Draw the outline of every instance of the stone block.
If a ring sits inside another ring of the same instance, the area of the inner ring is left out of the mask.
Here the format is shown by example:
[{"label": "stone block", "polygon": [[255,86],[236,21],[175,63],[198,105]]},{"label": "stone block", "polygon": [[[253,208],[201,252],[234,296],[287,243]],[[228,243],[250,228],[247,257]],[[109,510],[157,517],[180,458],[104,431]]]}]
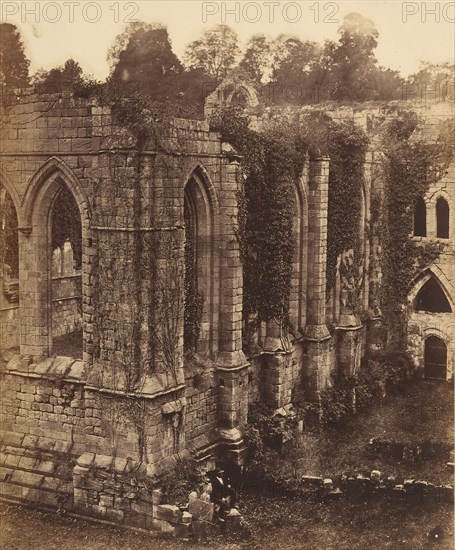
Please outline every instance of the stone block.
[{"label": "stone block", "polygon": [[113,457],[105,455],[97,454],[94,461],[93,466],[97,467],[97,468],[109,470],[111,467],[113,463]]},{"label": "stone block", "polygon": [[381,474],[380,471],[376,470],[373,470],[370,475],[370,479],[375,483],[379,483],[381,478]]},{"label": "stone block", "polygon": [[21,447],[24,439],[24,434],[20,434],[11,432],[6,432],[3,437],[2,443],[6,446],[19,447]]},{"label": "stone block", "polygon": [[22,456],[19,462],[18,467],[24,470],[34,470],[37,463],[37,461],[35,458]]},{"label": "stone block", "polygon": [[12,455],[8,454],[4,463],[4,466],[11,468],[16,468],[18,465],[21,457],[17,455]]},{"label": "stone block", "polygon": [[323,486],[324,490],[328,491],[332,491],[334,487],[333,482],[334,481],[330,478],[327,478],[323,480]]},{"label": "stone block", "polygon": [[114,504],[114,497],[115,496],[104,493],[100,493],[99,498],[100,498],[99,503],[100,506],[107,508],[113,508]]},{"label": "stone block", "polygon": [[133,501],[135,500],[131,501],[131,510],[139,514],[146,516],[152,516],[153,514],[152,504],[148,502],[140,500],[138,501]]},{"label": "stone block", "polygon": [[174,533],[173,533],[176,538],[188,539],[192,534],[192,525],[187,523],[180,523],[176,525],[174,529]]},{"label": "stone block", "polygon": [[169,523],[167,521],[154,518],[152,522],[152,528],[162,533],[173,534],[174,534],[174,531],[175,527]]},{"label": "stone block", "polygon": [[323,479],[322,477],[314,476],[302,476],[301,479],[301,481],[307,484],[311,484],[314,485],[319,486],[323,484]]},{"label": "stone block", "polygon": [[[40,435],[37,443],[36,448],[41,450],[44,451],[49,451],[53,450],[55,444],[55,440],[46,437],[42,435]],[[38,431],[43,432],[45,431],[41,429],[37,429],[33,431],[38,432]]]},{"label": "stone block", "polygon": [[188,511],[195,519],[203,521],[212,521],[214,513],[214,503],[204,501],[194,496],[190,496],[189,505]]},{"label": "stone block", "polygon": [[154,489],[152,492],[152,501],[153,505],[159,505],[161,501],[162,495],[161,489]]},{"label": "stone block", "polygon": [[75,361],[71,366],[69,371],[66,376],[69,378],[74,379],[81,380],[84,374],[84,363],[81,361]]},{"label": "stone block", "polygon": [[182,512],[177,506],[173,505],[168,505],[157,505],[153,510],[153,516],[157,519],[168,522],[173,523],[179,523],[182,517]]},{"label": "stone block", "polygon": [[56,466],[53,462],[49,461],[40,461],[36,463],[36,470],[40,472],[41,473],[49,474],[53,473],[56,467]]},{"label": "stone block", "polygon": [[182,514],[181,522],[184,523],[191,523],[192,519],[192,515],[188,512],[184,511]]},{"label": "stone block", "polygon": [[19,470],[15,470],[11,477],[11,483],[16,483],[22,485],[32,486],[35,487],[40,486],[43,481],[44,477],[45,476],[34,473]]},{"label": "stone block", "polygon": [[83,468],[89,468],[92,463],[95,457],[96,456],[92,453],[83,453],[77,460],[77,465]]}]

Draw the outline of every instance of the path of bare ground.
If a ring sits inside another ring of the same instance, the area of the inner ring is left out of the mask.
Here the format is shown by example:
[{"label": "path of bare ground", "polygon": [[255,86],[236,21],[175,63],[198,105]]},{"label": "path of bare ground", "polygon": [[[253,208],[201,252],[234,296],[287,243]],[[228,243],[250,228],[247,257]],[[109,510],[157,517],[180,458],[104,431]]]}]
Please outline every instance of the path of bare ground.
[{"label": "path of bare ground", "polygon": [[447,457],[427,459],[421,462],[413,462],[409,460],[397,460],[369,451],[368,442],[371,438],[379,438],[414,443],[429,441],[453,445],[454,435],[454,392],[452,384],[445,382],[413,381],[402,395],[389,396],[381,400],[370,409],[345,420],[338,426],[330,428],[318,435],[304,434],[300,438],[296,449],[291,453],[296,459],[285,458],[288,465],[304,474],[330,476],[347,472],[370,474],[372,469],[377,469],[387,475],[393,475],[406,478],[416,478],[439,484],[453,484],[453,469],[447,467]]},{"label": "path of bare ground", "polygon": [[[207,550],[294,550],[365,550],[369,548],[376,550],[410,550],[429,549],[448,550],[453,548],[453,529],[452,506],[448,504],[421,507],[404,503],[388,503],[384,501],[350,502],[343,500],[337,502],[319,503],[297,502],[270,498],[246,497],[241,506],[245,518],[252,527],[253,537],[248,540],[227,540],[220,537],[203,542],[184,541],[157,537],[84,521],[31,510],[17,506],[3,505],[0,514],[0,542],[5,550]],[[428,532],[437,526],[438,539],[428,538]]]}]

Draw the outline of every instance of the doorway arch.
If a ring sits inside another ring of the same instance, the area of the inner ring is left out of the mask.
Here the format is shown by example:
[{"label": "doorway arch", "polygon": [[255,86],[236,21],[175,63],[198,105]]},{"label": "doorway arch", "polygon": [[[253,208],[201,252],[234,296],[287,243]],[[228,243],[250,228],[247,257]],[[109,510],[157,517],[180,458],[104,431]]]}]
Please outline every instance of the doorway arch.
[{"label": "doorway arch", "polygon": [[447,347],[445,342],[439,337],[433,335],[426,338],[424,350],[424,377],[426,378],[446,380],[447,370]]}]

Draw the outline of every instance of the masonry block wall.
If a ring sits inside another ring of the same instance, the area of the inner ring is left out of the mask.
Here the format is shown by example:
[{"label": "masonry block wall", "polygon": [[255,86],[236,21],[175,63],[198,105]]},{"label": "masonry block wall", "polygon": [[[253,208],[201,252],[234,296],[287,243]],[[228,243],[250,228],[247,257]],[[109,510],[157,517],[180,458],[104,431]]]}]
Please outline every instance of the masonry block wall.
[{"label": "masonry block wall", "polygon": [[[158,142],[152,133],[142,142],[131,128],[121,127],[111,109],[92,100],[52,95],[23,97],[16,104],[2,107],[0,182],[14,201],[19,225],[19,305],[10,312],[1,306],[2,342],[6,348],[17,342],[21,351],[5,353],[1,362],[2,430],[0,476],[3,494],[15,499],[32,500],[134,524],[133,502],[124,503],[114,487],[96,477],[100,471],[126,477],[128,459],[145,468],[144,477],[153,481],[193,450],[201,461],[212,463],[215,457],[241,463],[243,446],[242,433],[251,403],[263,401],[282,414],[291,414],[296,395],[318,403],[320,390],[329,385],[335,368],[353,374],[367,351],[381,349],[381,322],[377,299],[381,276],[379,237],[368,231],[371,187],[381,192],[380,157],[371,150],[365,168],[363,247],[369,265],[362,301],[369,319],[361,322],[344,304],[340,280],[332,296],[326,297],[327,211],[330,158],[307,158],[296,191],[296,248],[291,295],[292,334],[282,334],[274,320],[262,324],[248,358],[242,349],[242,270],[236,233],[237,191],[242,180],[241,157],[202,121],[176,120],[159,129]],[[48,222],[54,200],[64,185],[72,192],[82,221],[82,271],[79,279],[61,280],[52,276],[52,255]],[[184,282],[186,237],[184,209],[189,210],[195,253],[195,275],[202,302],[200,336],[192,356],[184,352]],[[83,335],[82,359],[55,356],[53,338],[81,323]],[[426,334],[434,334],[434,321],[426,315],[425,320],[410,316],[416,328],[408,344],[421,367]],[[449,295],[454,296],[448,281],[453,280],[453,248],[447,245],[434,270]],[[138,494],[134,506],[145,526],[155,526],[151,500]],[[441,191],[453,201],[453,172],[429,194],[429,205]],[[351,116],[373,127],[375,119],[349,109],[332,116]],[[453,341],[449,341],[449,357],[453,358]]]},{"label": "masonry block wall", "polygon": [[[7,355],[2,358],[2,427],[6,435],[1,450],[6,469],[1,471],[8,495],[23,499],[32,492],[58,506],[59,490],[46,497],[38,462],[41,442],[46,448],[46,459],[53,464],[47,475],[66,491],[69,478],[57,475],[60,445],[71,463],[85,452],[148,463],[151,474],[158,475],[191,450],[197,451],[202,459],[213,459],[219,446],[227,446],[236,461],[242,440],[239,427],[246,422],[248,397],[247,364],[241,348],[242,277],[236,233],[236,194],[240,177],[238,156],[205,122],[176,120],[164,130],[159,148],[150,139],[139,151],[134,133],[118,125],[110,109],[88,100],[57,96],[26,96],[16,104],[2,107],[1,183],[14,201],[19,223],[19,295],[20,355]],[[67,186],[78,205],[82,223],[82,271],[79,291],[84,344],[82,361],[53,356],[53,336],[64,331],[64,323],[77,324],[68,295],[70,283],[52,278],[48,220],[53,202],[62,186]],[[203,222],[197,227],[198,285],[204,298],[201,336],[193,366],[184,364],[183,337],[184,203],[189,197]],[[23,482],[14,483],[17,469]],[[2,322],[2,339],[9,345]]]},{"label": "masonry block wall", "polygon": [[[442,252],[433,264],[416,277],[414,284],[409,294],[406,306],[408,319],[408,350],[420,375],[425,377],[425,355],[426,343],[430,337],[437,337],[443,344],[441,350],[445,350],[447,367],[444,375],[447,380],[453,379],[455,368],[455,340],[454,336],[455,322],[455,290],[454,286],[455,270],[455,247],[454,243],[455,227],[454,217],[455,199],[455,162],[452,162],[439,181],[432,185],[424,198],[426,206],[426,237],[411,237],[420,247],[428,243],[437,244],[442,248]],[[432,281],[436,281],[447,300],[448,308],[444,311],[426,311],[416,307],[419,294],[424,288],[425,284]],[[448,233],[438,237],[438,218],[436,205],[439,199],[443,199],[448,206]]]}]

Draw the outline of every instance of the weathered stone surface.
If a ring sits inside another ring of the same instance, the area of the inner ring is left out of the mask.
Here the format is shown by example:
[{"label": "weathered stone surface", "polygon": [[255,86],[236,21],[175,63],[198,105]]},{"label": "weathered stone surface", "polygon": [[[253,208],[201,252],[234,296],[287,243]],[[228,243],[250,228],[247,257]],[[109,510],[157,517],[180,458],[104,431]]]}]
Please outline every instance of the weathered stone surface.
[{"label": "weathered stone surface", "polygon": [[78,467],[79,466],[83,468],[87,468],[93,463],[95,456],[93,453],[83,453],[77,460]]},{"label": "weathered stone surface", "polygon": [[189,539],[189,538],[193,533],[192,525],[190,524],[184,523],[180,523],[175,526],[174,532],[174,536],[178,538],[185,539]]},{"label": "weathered stone surface", "polygon": [[6,432],[3,437],[2,441],[3,445],[8,446],[17,447],[21,447],[22,443],[24,439],[24,434],[19,434],[11,432]]},{"label": "weathered stone surface", "polygon": [[174,505],[170,505],[164,504],[162,505],[157,505],[153,510],[153,514],[155,518],[168,522],[173,523],[178,523],[182,517],[182,513],[180,509]]},{"label": "weathered stone surface", "polygon": [[196,497],[192,497],[194,498],[190,498],[188,511],[195,519],[203,521],[210,521],[213,519],[214,511],[214,507],[213,503],[204,501]]},{"label": "weathered stone surface", "polygon": [[154,518],[152,522],[152,525],[154,529],[163,533],[174,534],[175,526],[164,520]]},{"label": "weathered stone surface", "polygon": [[333,482],[331,478],[327,478],[323,480],[323,486],[324,490],[329,491],[333,490],[334,487]]},{"label": "weathered stone surface", "polygon": [[[243,281],[237,232],[238,196],[242,158],[204,121],[172,121],[159,156],[143,150],[140,178],[137,172],[134,135],[116,124],[108,106],[91,105],[95,99],[29,96],[25,93],[3,113],[1,147],[8,186],[19,220],[20,302],[13,314],[0,310],[0,349],[5,339],[20,347],[20,355],[12,351],[3,357],[8,364],[1,382],[2,420],[7,431],[2,440],[4,481],[12,470],[46,474],[46,489],[73,493],[85,513],[146,526],[151,500],[156,508],[159,494],[147,495],[131,480],[148,478],[146,486],[192,448],[240,462],[243,451],[242,427],[248,416],[248,404],[266,398],[284,418],[289,416],[294,389],[304,387],[303,399],[318,402],[320,390],[328,384],[335,364],[353,373],[365,350],[381,349],[379,307],[365,291],[381,284],[380,242],[371,227],[359,234],[375,265],[365,265],[365,282],[361,297],[362,309],[377,316],[362,327],[347,305],[346,296],[326,296],[327,233],[330,160],[325,158],[306,160],[296,190],[296,255],[292,275],[289,314],[296,331],[293,343],[275,321],[263,323],[252,337],[252,351],[246,359],[242,344]],[[197,356],[202,365],[188,366],[183,358],[183,315],[177,322],[176,372],[168,372],[162,363],[163,351],[151,335],[148,321],[131,327],[129,321],[137,318],[137,310],[156,312],[156,302],[134,254],[135,247],[144,256],[155,235],[160,245],[153,275],[166,289],[171,268],[176,264],[171,283],[183,302],[184,289],[177,288],[185,268],[184,206],[189,200],[194,207],[193,218],[199,290],[204,300]],[[77,283],[59,280],[48,270],[53,261],[49,238],[49,216],[29,214],[51,212],[61,188],[56,182],[63,182],[75,199],[82,227],[82,261]],[[112,375],[113,365],[130,369],[133,333],[139,356],[156,359],[137,394],[145,393],[145,400],[135,398],[126,382]],[[425,334],[434,329],[434,316],[412,312],[408,346],[419,369],[423,371]],[[83,326],[83,360],[64,356],[49,357],[50,337]],[[342,479],[344,491],[379,491],[380,473],[373,471],[370,478]],[[382,194],[381,182],[370,174],[380,154],[370,151],[365,164],[365,196]],[[453,258],[444,251],[432,267],[435,277],[453,279]],[[453,165],[449,173],[431,187],[427,196],[436,198],[453,184]],[[35,486],[8,484],[6,491],[36,500],[40,492]],[[326,493],[338,494],[338,479],[306,478],[301,482],[324,487]],[[136,408],[146,415],[145,433],[138,434],[137,423],[122,411]],[[189,503],[200,517],[212,519],[213,505],[202,500]],[[57,481],[73,457],[79,457],[70,484]],[[436,215],[428,216],[428,238],[436,239]],[[325,317],[338,327],[336,337],[329,334]],[[407,493],[411,487],[425,489],[423,482],[405,483]],[[448,357],[453,358],[453,339],[447,340]],[[69,304],[81,304],[82,312],[70,310]],[[363,120],[367,112],[360,109],[354,116]],[[264,357],[264,348],[281,352]],[[434,212],[434,200],[429,198],[428,210]],[[447,365],[447,379],[453,371],[453,363]],[[62,287],[75,291],[61,296]],[[418,447],[409,459],[420,456]],[[365,224],[372,212],[364,212]]]},{"label": "weathered stone surface", "polygon": [[378,483],[379,483],[381,479],[381,475],[380,471],[376,470],[373,470],[370,475],[370,478],[373,482]]}]

